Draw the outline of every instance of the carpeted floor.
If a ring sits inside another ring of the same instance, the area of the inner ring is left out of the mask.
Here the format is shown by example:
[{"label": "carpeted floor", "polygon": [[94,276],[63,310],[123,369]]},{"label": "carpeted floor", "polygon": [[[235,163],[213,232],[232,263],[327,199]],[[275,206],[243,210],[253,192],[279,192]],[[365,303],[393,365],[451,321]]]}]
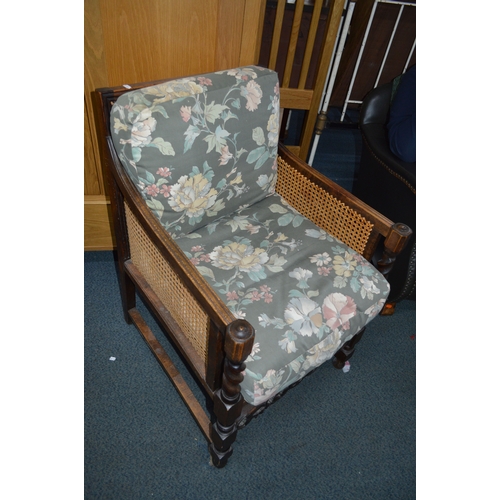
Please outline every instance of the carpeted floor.
[{"label": "carpeted floor", "polygon": [[[85,499],[125,500],[158,499],[201,500],[235,498],[257,500],[275,499],[396,500],[413,499],[416,495],[416,426],[415,403],[416,302],[402,301],[393,316],[374,318],[353,356],[349,373],[334,369],[330,362],[324,365],[241,431],[234,446],[234,453],[226,467],[220,470],[210,466],[206,441],[177,393],[134,326],[126,324],[123,318],[112,252],[85,252]],[[324,133],[314,166],[333,178],[343,179],[348,190],[355,173],[359,137],[356,129],[332,127]],[[175,362],[177,356],[157,327],[155,332]],[[190,383],[195,394],[203,404],[203,395],[196,385]],[[190,382],[188,370],[180,365],[181,374]],[[344,153],[345,173],[338,167]],[[140,302],[139,307],[145,316],[150,316]],[[343,154],[340,145],[350,142]]]},{"label": "carpeted floor", "polygon": [[[352,191],[353,181],[357,173],[357,169],[361,157],[362,141],[361,135],[357,127],[357,123],[359,116],[359,111],[354,109],[347,112],[343,122],[340,122],[341,110],[337,108],[329,108],[327,115],[327,125],[320,136],[312,164],[316,169],[349,191]],[[283,143],[287,144],[298,144],[304,113],[300,111],[293,111],[290,118],[287,137]]]},{"label": "carpeted floor", "polygon": [[[123,321],[112,252],[86,252],[85,257],[85,499],[220,499],[231,498],[254,499],[415,499],[415,302],[408,301],[400,303],[396,314],[391,317],[378,317],[371,324],[351,361],[351,370],[347,373],[334,369],[330,363],[325,364],[239,433],[234,453],[225,469],[219,470],[210,465],[206,442],[185,406],[135,328]],[[171,355],[176,358],[171,348],[164,342]]]}]

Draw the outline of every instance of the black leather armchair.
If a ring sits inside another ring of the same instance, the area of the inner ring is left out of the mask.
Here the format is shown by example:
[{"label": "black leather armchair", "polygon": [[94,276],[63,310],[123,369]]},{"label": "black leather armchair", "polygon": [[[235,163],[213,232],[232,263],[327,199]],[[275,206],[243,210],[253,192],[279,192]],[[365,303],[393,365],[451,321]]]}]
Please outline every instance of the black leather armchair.
[{"label": "black leather armchair", "polygon": [[395,304],[404,299],[416,299],[416,163],[405,163],[390,151],[386,125],[388,121],[391,102],[397,83],[397,79],[393,82],[385,84],[370,91],[365,98],[361,107],[359,125],[363,140],[363,145],[358,173],[353,185],[353,193],[358,197],[392,220],[396,220],[407,224],[413,231],[411,239],[399,257],[388,277],[391,287],[391,291],[385,313],[390,315],[394,310]]}]

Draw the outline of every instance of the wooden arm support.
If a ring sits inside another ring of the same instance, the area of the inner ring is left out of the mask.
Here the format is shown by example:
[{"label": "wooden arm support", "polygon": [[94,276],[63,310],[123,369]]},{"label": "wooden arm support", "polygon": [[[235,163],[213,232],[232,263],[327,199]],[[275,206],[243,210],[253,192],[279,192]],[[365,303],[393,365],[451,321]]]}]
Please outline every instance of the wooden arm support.
[{"label": "wooden arm support", "polygon": [[219,468],[223,468],[233,451],[232,444],[236,440],[237,429],[237,420],[240,416],[244,404],[244,400],[240,393],[240,384],[243,379],[242,373],[246,367],[244,361],[252,351],[255,333],[253,328],[246,320],[235,320],[227,328],[224,344],[224,349],[226,356],[224,364],[222,386],[214,395],[214,413],[217,420],[211,425],[210,432],[211,443],[209,449],[213,464]]},{"label": "wooden arm support", "polygon": [[409,238],[412,234],[412,230],[406,225],[402,223],[395,223],[392,227],[384,243],[384,250],[382,256],[377,263],[377,269],[386,277],[392,269],[395,259],[404,248],[408,242]]}]

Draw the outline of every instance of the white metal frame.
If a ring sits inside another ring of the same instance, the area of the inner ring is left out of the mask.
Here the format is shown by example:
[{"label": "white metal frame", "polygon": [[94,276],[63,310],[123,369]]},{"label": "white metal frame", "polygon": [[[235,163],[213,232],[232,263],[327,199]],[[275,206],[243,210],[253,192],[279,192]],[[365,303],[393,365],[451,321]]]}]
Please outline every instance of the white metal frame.
[{"label": "white metal frame", "polygon": [[[344,48],[356,2],[355,1],[345,0],[344,9],[336,41],[329,68],[328,77],[325,83],[319,114],[326,114],[328,109],[340,62]],[[361,60],[378,4],[381,3],[400,5],[399,11],[382,63],[380,67],[374,87],[377,87],[389,53],[392,45],[393,40],[405,7],[416,7],[415,3],[390,0],[374,0],[373,6],[353,72],[345,101],[343,107],[340,122],[343,122],[348,104],[362,104],[362,101],[352,100],[350,98]],[[314,134],[314,139],[310,154],[307,162],[312,166],[321,133],[321,131]],[[406,71],[416,46],[416,39],[415,39],[404,66],[403,73]]]},{"label": "white metal frame", "polygon": [[[377,87],[388,55],[391,48],[395,33],[399,24],[403,11],[405,7],[416,7],[416,3],[393,1],[395,0],[374,0],[374,2],[371,13],[364,36],[359,54],[356,63],[346,98],[344,104],[340,120],[342,122],[344,118],[348,104],[362,104],[362,101],[352,100],[350,98],[355,79],[356,78],[360,63],[375,14],[378,4],[381,3],[391,4],[400,6],[398,16],[394,25],[388,45],[375,83],[374,88]],[[416,39],[415,39],[404,67],[403,74],[407,68],[416,46]]]},{"label": "white metal frame", "polygon": [[[329,103],[339,66],[349,29],[353,13],[355,6],[355,2],[350,2],[349,0],[345,0],[344,8],[341,20],[340,25],[330,63],[328,72],[328,76],[325,82],[320,109],[321,113],[327,114]],[[314,140],[308,160],[309,165],[312,165],[315,155],[320,136],[320,133],[314,133]]]}]

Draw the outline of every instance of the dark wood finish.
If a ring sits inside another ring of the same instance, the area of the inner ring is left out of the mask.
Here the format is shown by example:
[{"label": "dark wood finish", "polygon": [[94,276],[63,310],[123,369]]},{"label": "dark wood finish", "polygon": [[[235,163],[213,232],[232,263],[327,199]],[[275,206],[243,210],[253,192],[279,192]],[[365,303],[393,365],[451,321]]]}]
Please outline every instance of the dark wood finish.
[{"label": "dark wood finish", "polygon": [[406,246],[411,235],[412,231],[406,224],[398,223],[393,225],[384,243],[384,249],[382,257],[377,263],[377,268],[386,276],[391,271],[397,256]]},{"label": "dark wood finish", "polygon": [[[127,321],[133,321],[155,356],[183,399],[207,440],[213,465],[223,467],[232,453],[232,447],[238,429],[282,396],[289,388],[258,407],[245,403],[240,391],[244,362],[253,347],[254,328],[245,320],[237,320],[153,215],[124,171],[110,137],[110,108],[117,97],[130,89],[115,88],[98,89],[93,93],[101,157],[108,180],[113,209],[113,224],[118,246],[118,265],[123,307]],[[130,252],[125,220],[124,203],[126,204],[162,257],[174,270],[209,318],[208,356],[203,361],[185,335],[182,329],[162,303],[147,281],[130,259]],[[280,145],[279,154],[289,164],[317,186],[336,197],[373,223],[373,231],[364,253],[366,259],[371,259],[379,242],[385,241],[385,252],[379,267],[389,273],[392,260],[403,247],[406,236],[400,227],[309,166]],[[207,396],[207,412],[203,409],[142,317],[135,307],[135,294],[136,290],[189,367]],[[346,359],[352,355],[354,345],[362,335],[358,335],[337,356]],[[155,82],[131,85],[132,89],[148,86]]]},{"label": "dark wood finish", "polygon": [[202,407],[168,355],[150,329],[137,309],[134,308],[129,311],[130,316],[152,352],[171,381],[188,408],[204,435],[206,439],[209,439],[210,429],[210,421]]},{"label": "dark wood finish", "polygon": [[336,353],[332,361],[335,368],[340,369],[344,367],[346,362],[351,358],[354,353],[356,344],[360,341],[364,333],[366,328],[363,328],[350,340],[345,343]]},{"label": "dark wood finish", "polygon": [[111,193],[111,209],[115,238],[117,243],[117,247],[119,274],[118,272],[120,290],[121,294],[122,308],[125,320],[129,325],[132,321],[128,311],[136,306],[136,289],[131,279],[125,272],[125,263],[130,257],[130,250],[127,235],[123,195],[117,187],[114,179],[109,177],[108,181],[112,184]]},{"label": "dark wood finish", "polygon": [[[181,328],[168,311],[134,264],[129,260],[127,260],[124,267],[127,275],[131,278],[138,291],[145,302],[151,305],[157,320],[163,328],[170,332],[170,337],[174,344],[185,356],[191,369],[196,373],[199,379],[203,382],[205,381],[205,364],[192,345],[186,338],[183,333]],[[205,384],[203,384],[206,391],[210,392],[210,388]]]},{"label": "dark wood finish", "polygon": [[219,468],[223,467],[233,452],[231,444],[236,440],[237,422],[245,403],[240,392],[240,384],[243,379],[242,372],[245,368],[244,360],[251,354],[255,333],[253,328],[246,320],[237,320],[228,327],[224,344],[224,351],[226,355],[221,388],[216,392],[214,402],[214,413],[217,419],[211,427],[211,442],[209,448],[213,464]]},{"label": "dark wood finish", "polygon": [[[394,265],[396,258],[407,245],[412,234],[412,230],[407,225],[400,223],[394,225],[390,234],[385,243],[383,253],[381,258],[377,263],[378,268],[386,277],[392,269]],[[395,313],[396,302],[390,301],[385,303],[380,315],[384,316],[389,316]]]}]

